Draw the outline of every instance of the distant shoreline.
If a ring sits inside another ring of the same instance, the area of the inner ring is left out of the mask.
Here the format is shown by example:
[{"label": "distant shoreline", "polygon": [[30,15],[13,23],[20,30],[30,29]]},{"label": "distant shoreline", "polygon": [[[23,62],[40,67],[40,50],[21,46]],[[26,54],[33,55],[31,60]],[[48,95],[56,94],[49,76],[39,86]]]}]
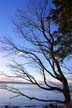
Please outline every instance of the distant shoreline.
[{"label": "distant shoreline", "polygon": [[[0,84],[29,84],[34,85],[36,84],[26,82],[22,82],[16,81],[18,82],[14,81],[0,81]],[[44,84],[40,83],[38,84],[42,85]]]},{"label": "distant shoreline", "polygon": [[5,84],[3,83],[8,84],[33,84],[31,83],[21,82],[17,82],[5,81],[0,81],[0,84]]}]

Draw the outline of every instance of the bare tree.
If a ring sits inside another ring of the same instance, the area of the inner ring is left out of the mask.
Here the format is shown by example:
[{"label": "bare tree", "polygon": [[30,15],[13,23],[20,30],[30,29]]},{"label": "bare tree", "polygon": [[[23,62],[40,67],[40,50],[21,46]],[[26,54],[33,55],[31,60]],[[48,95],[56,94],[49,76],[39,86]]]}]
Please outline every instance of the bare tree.
[{"label": "bare tree", "polygon": [[[63,51],[63,47],[60,43],[61,40],[63,42],[61,33],[58,32],[56,27],[55,27],[56,29],[52,30],[52,23],[50,18],[47,17],[50,16],[50,12],[47,1],[43,2],[45,3],[39,5],[39,7],[35,8],[33,12],[34,13],[29,13],[29,14],[19,10],[17,13],[17,17],[16,22],[13,22],[16,29],[16,31],[18,34],[18,36],[11,38],[7,38],[5,37],[2,42],[4,44],[2,48],[14,56],[26,61],[23,61],[19,63],[19,60],[13,62],[15,63],[10,65],[12,69],[18,73],[18,76],[28,81],[42,89],[48,91],[58,91],[58,92],[63,94],[64,98],[64,100],[47,100],[41,99],[34,97],[30,97],[28,96],[16,89],[16,90],[13,92],[18,93],[29,98],[29,99],[33,99],[46,102],[56,102],[64,104],[68,107],[68,106],[71,102],[70,90],[69,89],[68,80],[64,72],[64,68],[66,69],[64,66],[63,68],[64,62],[65,57],[67,57]],[[26,67],[29,68],[25,65],[34,65],[35,70],[41,74],[38,74],[42,76],[42,80],[44,85],[40,85],[39,81],[35,78],[38,77],[33,75],[33,71],[30,73]],[[62,85],[60,86],[56,85],[51,82],[49,82],[50,78],[49,80],[50,77],[54,79],[60,83]],[[13,89],[6,88],[11,91]],[[68,68],[67,71],[68,73]]]}]

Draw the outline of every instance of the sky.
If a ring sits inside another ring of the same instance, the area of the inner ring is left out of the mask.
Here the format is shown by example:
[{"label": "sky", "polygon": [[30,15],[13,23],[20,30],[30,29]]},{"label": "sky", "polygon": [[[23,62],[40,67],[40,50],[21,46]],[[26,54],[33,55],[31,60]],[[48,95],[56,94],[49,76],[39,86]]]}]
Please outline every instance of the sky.
[{"label": "sky", "polygon": [[[13,30],[13,25],[11,19],[12,21],[12,19],[15,15],[17,10],[20,9],[26,9],[31,7],[28,7],[28,1],[30,0],[0,0],[0,37],[9,35],[13,36],[14,35]],[[11,74],[7,65],[8,62],[9,64],[9,59],[11,59],[5,56],[4,55],[2,51],[0,51],[0,74],[4,73],[4,72],[8,74]],[[53,25],[52,27],[53,31],[55,28]]]},{"label": "sky", "polygon": [[12,18],[15,14],[17,9],[20,9],[25,8],[27,3],[26,0],[0,0],[0,35],[3,34],[11,33],[10,32],[12,28],[11,25],[12,22],[11,21]]},{"label": "sky", "polygon": [[[28,8],[30,9],[28,2],[29,4],[29,0],[0,0],[0,38],[2,38],[4,36],[13,36],[14,34],[14,30],[12,22],[12,18],[16,15],[17,10],[21,9],[25,9],[24,10]],[[14,73],[11,73],[10,68],[8,67],[8,63],[9,64],[11,59],[3,53],[5,53],[6,52],[2,52],[0,49],[0,74],[4,74],[11,75]],[[34,4],[34,0],[30,0],[33,2]],[[31,70],[32,72],[32,68],[28,68]],[[3,79],[1,78],[0,78],[1,80]]]},{"label": "sky", "polygon": [[[11,21],[13,16],[16,14],[17,9],[23,9],[27,8],[27,1],[29,0],[0,0],[0,39],[2,36],[13,35],[12,21]],[[7,72],[10,70],[7,70],[7,66],[4,66],[7,64],[8,60],[8,58],[7,57],[3,57],[5,56],[1,50],[0,53],[0,73],[4,73],[1,71],[6,71]]]}]

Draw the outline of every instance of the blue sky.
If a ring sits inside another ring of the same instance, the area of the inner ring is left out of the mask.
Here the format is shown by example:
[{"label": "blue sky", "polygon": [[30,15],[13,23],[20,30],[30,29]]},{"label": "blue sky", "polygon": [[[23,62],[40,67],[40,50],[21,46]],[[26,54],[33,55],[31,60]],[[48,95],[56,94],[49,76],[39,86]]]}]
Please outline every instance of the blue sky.
[{"label": "blue sky", "polygon": [[[12,18],[16,13],[17,9],[25,9],[27,6],[27,1],[29,0],[0,0],[0,37],[7,35],[5,36],[10,35],[14,34],[13,33],[12,24],[11,20]],[[8,61],[8,58],[4,57],[3,52],[0,51],[0,69],[0,73],[3,73],[1,71],[2,71],[6,70],[4,71],[9,72],[8,68],[5,67],[5,63],[6,65]]]},{"label": "blue sky", "polygon": [[[12,19],[15,15],[18,9],[28,9],[29,8],[30,10],[30,6],[28,5],[28,1],[30,0],[0,0],[0,37],[5,36],[13,36],[17,34],[14,34],[13,30],[14,31],[13,25],[11,19],[12,21]],[[5,52],[0,51],[0,74],[5,74],[3,73],[10,75],[12,74],[9,67],[7,66],[8,62],[9,64],[12,59],[7,56],[7,58],[5,54],[2,54]],[[33,71],[33,68],[29,68],[28,66],[29,70]],[[31,0],[32,4],[33,3],[35,2]]]},{"label": "blue sky", "polygon": [[12,24],[11,19],[15,14],[17,9],[21,9],[26,7],[27,1],[28,0],[0,0],[0,35],[1,35],[5,34],[6,36],[6,34],[11,32],[12,27],[11,24]]}]

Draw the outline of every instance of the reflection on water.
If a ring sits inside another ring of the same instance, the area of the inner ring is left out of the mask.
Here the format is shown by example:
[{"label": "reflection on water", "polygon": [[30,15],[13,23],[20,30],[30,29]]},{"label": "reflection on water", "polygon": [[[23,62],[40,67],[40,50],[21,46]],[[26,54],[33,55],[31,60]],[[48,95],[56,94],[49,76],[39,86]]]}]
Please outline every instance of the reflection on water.
[{"label": "reflection on water", "polygon": [[[20,96],[16,98],[12,98],[12,99],[10,98],[14,96],[17,95],[4,89],[0,89],[0,106],[5,105],[9,105],[13,106],[11,105],[24,106],[30,106],[37,105],[35,106],[40,105],[44,105],[49,103],[40,102],[35,100],[31,100],[25,97],[21,96]],[[45,91],[41,89],[34,85],[29,84],[31,85],[27,84],[6,84],[9,86],[17,88],[23,92],[24,93],[30,96],[35,96],[39,98],[46,99],[54,99],[52,98],[56,99],[54,98],[58,99],[56,98],[63,99],[62,94],[58,94],[55,92],[51,92]],[[2,86],[5,87],[5,85]]]}]

